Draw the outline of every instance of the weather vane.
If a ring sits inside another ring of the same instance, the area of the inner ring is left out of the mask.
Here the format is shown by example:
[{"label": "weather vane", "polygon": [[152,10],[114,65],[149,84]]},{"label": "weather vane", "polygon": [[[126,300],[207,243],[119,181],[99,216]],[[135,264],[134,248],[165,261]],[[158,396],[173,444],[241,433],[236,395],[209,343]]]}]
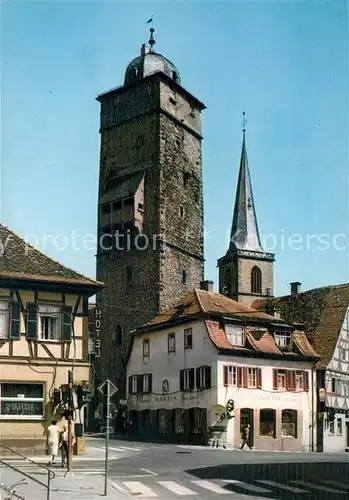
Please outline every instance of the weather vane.
[{"label": "weather vane", "polygon": [[246,119],[246,114],[244,110],[243,114],[242,129],[243,133],[247,132],[246,131],[247,120]]}]

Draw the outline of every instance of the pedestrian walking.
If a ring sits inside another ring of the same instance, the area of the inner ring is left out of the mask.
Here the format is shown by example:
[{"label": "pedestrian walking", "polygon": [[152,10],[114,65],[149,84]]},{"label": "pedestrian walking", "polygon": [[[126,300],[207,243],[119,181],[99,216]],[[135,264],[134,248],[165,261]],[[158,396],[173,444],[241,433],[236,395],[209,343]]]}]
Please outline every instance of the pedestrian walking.
[{"label": "pedestrian walking", "polygon": [[[62,467],[63,467],[67,464],[68,458],[68,454],[69,450],[68,445],[68,425],[65,423],[63,427],[63,430],[60,437],[61,456],[62,458]],[[72,443],[72,447],[75,443],[75,436],[73,431],[72,429],[71,437]]]},{"label": "pedestrian walking", "polygon": [[241,451],[244,447],[246,445],[248,446],[251,451],[252,447],[250,444],[250,424],[247,424],[245,428],[243,429],[242,438],[242,442],[240,448]]},{"label": "pedestrian walking", "polygon": [[58,454],[59,443],[60,435],[60,431],[58,426],[56,420],[52,420],[51,425],[47,428],[47,432],[46,435],[47,436],[46,443],[46,447],[47,453],[51,458],[49,462],[49,466],[55,463],[55,458]]}]

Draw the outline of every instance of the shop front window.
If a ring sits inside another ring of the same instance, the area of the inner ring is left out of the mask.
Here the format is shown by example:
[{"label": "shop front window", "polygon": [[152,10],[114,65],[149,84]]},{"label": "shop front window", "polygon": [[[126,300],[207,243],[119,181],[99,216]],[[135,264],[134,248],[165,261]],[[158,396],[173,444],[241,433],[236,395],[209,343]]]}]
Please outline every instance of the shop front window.
[{"label": "shop front window", "polygon": [[159,410],[158,417],[158,430],[160,434],[165,434],[169,432],[169,414],[167,410]]},{"label": "shop front window", "polygon": [[0,418],[23,419],[42,419],[44,415],[44,384],[28,383],[2,383],[0,386]]},{"label": "shop front window", "polygon": [[176,409],[175,412],[175,433],[178,434],[184,434],[185,425],[184,418],[184,410],[182,409]]},{"label": "shop front window", "polygon": [[281,431],[282,437],[292,437],[297,438],[297,410],[286,409],[282,411],[282,422]]},{"label": "shop front window", "polygon": [[263,409],[261,410],[260,411],[260,436],[265,437],[270,437],[275,438],[276,426],[276,411],[273,409]]}]

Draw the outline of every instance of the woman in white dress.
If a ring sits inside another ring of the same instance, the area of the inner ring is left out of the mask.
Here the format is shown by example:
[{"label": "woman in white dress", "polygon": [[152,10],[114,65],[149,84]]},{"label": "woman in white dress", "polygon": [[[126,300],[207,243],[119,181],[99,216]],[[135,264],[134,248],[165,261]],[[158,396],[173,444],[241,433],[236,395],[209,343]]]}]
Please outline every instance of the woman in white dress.
[{"label": "woman in white dress", "polygon": [[55,420],[52,420],[51,425],[48,427],[47,432],[47,446],[48,454],[51,458],[49,465],[54,464],[55,462],[55,458],[58,454],[59,441],[60,437],[60,430]]}]

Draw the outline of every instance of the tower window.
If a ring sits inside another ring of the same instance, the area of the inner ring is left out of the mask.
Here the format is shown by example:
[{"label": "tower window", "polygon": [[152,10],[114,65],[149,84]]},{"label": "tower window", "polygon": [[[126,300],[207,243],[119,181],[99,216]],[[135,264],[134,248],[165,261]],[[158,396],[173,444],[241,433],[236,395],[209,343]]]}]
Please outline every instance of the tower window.
[{"label": "tower window", "polygon": [[105,204],[107,205],[103,205],[101,210],[103,215],[108,214],[111,212],[111,208],[110,204]]},{"label": "tower window", "polygon": [[115,331],[114,340],[116,345],[121,345],[122,341],[122,329],[120,325],[118,324],[115,329]]},{"label": "tower window", "polygon": [[260,268],[256,266],[255,265],[252,269],[251,274],[251,291],[252,293],[261,294],[262,292],[262,274]]},{"label": "tower window", "polygon": [[188,172],[184,172],[183,175],[183,185],[185,188],[189,185],[188,184],[190,178],[190,174]]},{"label": "tower window", "polygon": [[186,284],[187,282],[187,274],[186,270],[183,270],[182,273],[182,284]]},{"label": "tower window", "polygon": [[132,271],[131,267],[127,266],[126,269],[126,280],[127,284],[129,284],[130,285],[132,281]]},{"label": "tower window", "polygon": [[121,210],[122,206],[122,205],[121,201],[116,201],[118,202],[114,202],[113,205],[113,211],[116,211]]},{"label": "tower window", "polygon": [[184,208],[185,207],[181,206],[179,208],[179,213],[181,218],[185,217],[184,216]]},{"label": "tower window", "polygon": [[173,71],[172,74],[173,81],[174,79],[177,83],[178,79],[178,75],[176,71]]}]

